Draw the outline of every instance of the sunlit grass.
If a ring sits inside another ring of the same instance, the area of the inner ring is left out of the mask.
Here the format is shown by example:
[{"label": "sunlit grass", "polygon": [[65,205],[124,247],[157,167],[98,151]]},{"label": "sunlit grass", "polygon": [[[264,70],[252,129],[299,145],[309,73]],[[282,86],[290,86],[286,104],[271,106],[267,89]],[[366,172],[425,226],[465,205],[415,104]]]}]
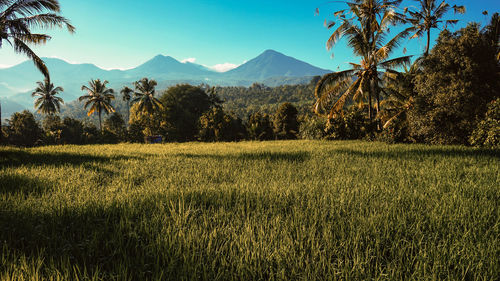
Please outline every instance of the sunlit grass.
[{"label": "sunlit grass", "polygon": [[31,149],[0,148],[0,278],[4,280],[81,279],[102,280],[309,280],[350,279],[445,279],[492,280],[500,277],[500,155],[499,151],[456,147],[442,147],[355,142],[288,141],[203,144],[199,143],[154,145],[123,144],[119,145],[47,147]]}]

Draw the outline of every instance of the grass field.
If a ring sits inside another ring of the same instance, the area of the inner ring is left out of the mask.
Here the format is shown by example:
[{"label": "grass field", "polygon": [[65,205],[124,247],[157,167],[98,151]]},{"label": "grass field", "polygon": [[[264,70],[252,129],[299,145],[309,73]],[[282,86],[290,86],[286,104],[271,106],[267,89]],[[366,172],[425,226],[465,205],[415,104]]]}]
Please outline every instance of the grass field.
[{"label": "grass field", "polygon": [[481,150],[469,148],[353,142],[286,141],[261,143],[255,142],[206,144],[124,145],[48,147],[30,149],[0,148],[0,280],[7,280],[271,280],[337,280],[341,279],[410,280],[498,280],[500,272],[500,154],[498,150]]}]

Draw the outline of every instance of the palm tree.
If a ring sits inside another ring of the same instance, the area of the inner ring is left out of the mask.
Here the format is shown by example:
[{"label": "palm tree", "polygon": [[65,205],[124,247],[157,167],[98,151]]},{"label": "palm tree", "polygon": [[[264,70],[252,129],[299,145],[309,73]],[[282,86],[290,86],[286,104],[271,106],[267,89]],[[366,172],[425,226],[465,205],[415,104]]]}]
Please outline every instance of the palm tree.
[{"label": "palm tree", "polygon": [[427,41],[424,56],[428,55],[430,47],[431,33],[431,29],[435,28],[439,28],[439,24],[444,23],[447,25],[451,24],[455,24],[459,21],[456,19],[443,21],[442,19],[449,10],[453,8],[454,12],[457,13],[464,14],[466,10],[465,6],[457,6],[455,5],[452,7],[444,0],[440,4],[435,0],[413,0],[417,1],[420,7],[417,9],[406,8],[405,11],[411,15],[408,20],[413,26],[415,34],[411,38],[423,37],[424,33],[427,35]]},{"label": "palm tree", "polygon": [[[29,44],[38,45],[44,44],[52,38],[45,34],[32,33],[31,28],[35,27],[41,29],[45,29],[55,27],[66,27],[71,34],[76,30],[65,17],[59,16],[60,10],[59,0],[0,0],[0,49],[2,48],[4,40],[13,46],[15,52],[24,54],[33,61],[36,66],[46,78],[49,78],[49,73],[47,68],[42,59],[41,60],[29,46]],[[0,112],[0,138],[2,137],[1,130],[2,125],[1,118],[1,109]]]},{"label": "palm tree", "polygon": [[32,33],[31,28],[44,29],[55,27],[66,27],[69,32],[73,33],[75,29],[66,18],[59,15],[60,11],[59,0],[0,0],[0,49],[4,40],[13,46],[15,52],[24,54],[33,61],[35,65],[47,79],[50,76],[47,68],[42,59],[40,59],[28,45],[39,45],[44,44],[52,38],[45,34]]},{"label": "palm tree", "polygon": [[385,129],[397,120],[400,119],[405,119],[408,111],[413,107],[416,94],[414,90],[415,88],[413,81],[414,77],[421,71],[421,62],[422,58],[418,58],[409,69],[406,65],[404,68],[405,72],[386,72],[384,77],[386,86],[385,91],[390,95],[380,103],[383,108],[379,116],[384,122],[383,128]]},{"label": "palm tree", "polygon": [[146,113],[151,114],[160,109],[164,107],[159,100],[155,96],[155,88],[158,83],[154,80],[150,80],[147,78],[140,79],[142,80],[134,82],[135,88],[134,96],[136,97],[132,101],[132,103],[138,103],[138,110]]},{"label": "palm tree", "polygon": [[111,104],[111,100],[115,98],[113,94],[115,90],[111,89],[107,89],[106,85],[110,82],[106,81],[101,82],[101,80],[99,79],[89,81],[89,86],[82,85],[82,91],[87,91],[87,95],[84,95],[79,98],[79,102],[86,100],[84,107],[86,110],[89,105],[91,106],[88,112],[88,116],[90,116],[95,112],[97,112],[99,117],[99,126],[102,133],[102,121],[101,116],[103,112],[107,114],[115,112],[115,110]]},{"label": "palm tree", "polygon": [[60,111],[60,104],[64,102],[62,98],[57,96],[59,93],[65,90],[61,87],[54,87],[54,83],[51,83],[49,79],[45,79],[44,82],[37,82],[38,87],[34,91],[32,94],[32,97],[38,97],[35,102],[35,108],[37,108],[37,112],[43,114],[50,115]]},{"label": "palm tree", "polygon": [[[335,13],[340,19],[342,23],[332,34],[327,43],[327,48],[331,49],[343,36],[347,37],[348,45],[352,48],[355,55],[361,57],[361,63],[350,63],[351,69],[325,75],[318,83],[315,90],[315,95],[317,99],[314,110],[318,114],[325,110],[329,110],[328,119],[340,112],[349,98],[358,103],[360,107],[364,106],[364,101],[368,100],[368,115],[371,122],[373,118],[373,99],[375,99],[377,115],[380,109],[380,96],[383,91],[382,82],[383,70],[397,72],[393,69],[409,63],[411,56],[406,56],[390,59],[389,57],[399,45],[401,41],[409,35],[411,29],[408,28],[400,32],[390,40],[385,40],[388,34],[389,26],[403,21],[402,15],[395,12],[395,8],[401,1],[356,0],[349,4],[349,8]],[[346,18],[346,11],[354,16],[350,18]],[[327,27],[332,28],[336,23],[330,23]]]},{"label": "palm tree", "polygon": [[131,94],[135,92],[130,88],[125,86],[125,88],[124,86],[120,92],[122,94],[122,98],[127,104],[127,123],[128,125],[128,120],[130,117],[130,108]]}]

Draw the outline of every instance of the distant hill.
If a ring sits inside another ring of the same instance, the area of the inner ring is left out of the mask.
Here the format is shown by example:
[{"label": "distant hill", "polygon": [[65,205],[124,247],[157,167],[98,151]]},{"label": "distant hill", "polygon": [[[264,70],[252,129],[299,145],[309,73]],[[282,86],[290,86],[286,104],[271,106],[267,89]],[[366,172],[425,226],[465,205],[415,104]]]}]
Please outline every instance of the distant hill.
[{"label": "distant hill", "polygon": [[[307,63],[272,50],[267,50],[260,55],[235,69],[222,73],[216,72],[204,66],[188,62],[181,62],[169,56],[158,55],[146,62],[130,70],[104,70],[93,64],[74,64],[55,58],[43,58],[51,74],[51,80],[58,86],[62,86],[65,91],[61,96],[68,103],[82,95],[81,86],[88,83],[89,79],[97,79],[108,80],[111,88],[118,89],[125,85],[131,86],[133,82],[145,77],[157,80],[159,90],[165,89],[170,86],[181,83],[197,84],[206,83],[211,85],[230,86],[249,86],[256,82],[272,86],[296,84],[307,84],[313,76],[323,75],[331,71],[315,67]],[[43,81],[43,77],[30,60],[17,65],[6,69],[0,69],[0,98],[3,97],[5,109],[18,111],[20,106],[24,108],[33,109],[33,99],[30,94],[35,87],[37,81]]]}]

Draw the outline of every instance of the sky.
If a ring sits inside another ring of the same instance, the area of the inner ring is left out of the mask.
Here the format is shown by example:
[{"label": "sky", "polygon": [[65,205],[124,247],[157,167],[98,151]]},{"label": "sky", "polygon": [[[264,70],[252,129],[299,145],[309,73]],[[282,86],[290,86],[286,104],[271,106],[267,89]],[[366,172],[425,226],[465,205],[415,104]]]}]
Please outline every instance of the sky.
[{"label": "sky", "polygon": [[[334,70],[347,67],[347,62],[358,62],[342,40],[332,51],[326,51],[326,42],[332,31],[325,28],[323,24],[325,19],[334,20],[333,11],[345,8],[345,3],[310,0],[140,0],[60,0],[63,15],[69,19],[76,28],[76,33],[70,34],[64,30],[51,30],[46,32],[54,38],[45,45],[33,48],[39,56],[59,58],[71,63],[92,63],[104,69],[129,69],[137,66],[159,54],[171,56],[181,61],[189,61],[204,65],[220,71],[226,70],[241,64],[268,49],[272,49],[322,68]],[[491,13],[500,11],[500,0],[449,0],[449,4],[466,5],[468,12],[464,15],[454,15],[451,11],[448,17],[462,20],[454,29],[462,27],[468,22],[474,21],[486,24],[490,18],[481,14],[485,9]],[[14,52],[9,44],[4,44],[0,50],[0,67],[4,68],[23,62],[27,58]],[[418,55],[422,53],[425,45],[425,39],[413,39],[403,43],[408,50],[407,55]],[[407,0],[402,6],[414,5],[414,1]],[[438,31],[433,31],[433,39],[437,37]],[[319,8],[320,13],[316,16],[315,9]]]}]

